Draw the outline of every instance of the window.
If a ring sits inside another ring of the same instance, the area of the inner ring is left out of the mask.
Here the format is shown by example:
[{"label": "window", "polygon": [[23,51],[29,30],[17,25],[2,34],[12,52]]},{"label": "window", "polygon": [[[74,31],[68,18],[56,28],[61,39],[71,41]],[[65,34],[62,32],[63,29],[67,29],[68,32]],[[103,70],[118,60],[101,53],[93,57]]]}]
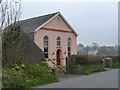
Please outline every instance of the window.
[{"label": "window", "polygon": [[68,38],[67,42],[67,46],[68,56],[71,55],[71,38]]},{"label": "window", "polygon": [[45,58],[48,58],[48,36],[45,36],[44,39],[44,54]]},{"label": "window", "polygon": [[57,46],[60,46],[61,42],[61,41],[60,37],[57,37]]}]

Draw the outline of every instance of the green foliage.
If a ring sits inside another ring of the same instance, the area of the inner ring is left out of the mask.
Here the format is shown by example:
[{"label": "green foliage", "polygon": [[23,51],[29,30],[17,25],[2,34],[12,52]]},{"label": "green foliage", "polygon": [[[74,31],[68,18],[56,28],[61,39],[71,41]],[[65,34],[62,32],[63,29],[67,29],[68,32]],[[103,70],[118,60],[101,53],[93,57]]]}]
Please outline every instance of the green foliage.
[{"label": "green foliage", "polygon": [[[5,65],[9,63],[10,64],[12,62],[16,63],[17,62],[13,59],[19,55],[17,55],[13,54],[17,52],[15,51],[20,48],[17,48],[16,50],[16,46],[17,46],[19,41],[20,41],[23,34],[23,33],[20,28],[21,27],[17,25],[15,26],[10,26],[6,29],[4,31],[2,37],[2,44],[3,58],[3,62],[2,60],[3,65]],[[21,62],[21,60],[18,61]]]},{"label": "green foliage", "polygon": [[27,33],[23,32],[19,25],[15,25],[14,27],[12,26],[7,27],[4,31],[3,33],[2,40],[3,40],[2,43],[2,64],[3,66],[6,65],[12,66],[10,65],[14,64],[29,63],[39,63],[43,60],[41,59],[44,59],[44,53],[33,41],[33,33]]},{"label": "green foliage", "polygon": [[17,26],[13,27],[11,25],[10,30],[5,31],[3,34],[3,47],[7,47],[11,48],[12,46],[18,42],[22,34],[21,29],[20,31],[20,26],[15,25]]},{"label": "green foliage", "polygon": [[82,74],[88,75],[89,74],[94,73],[92,72],[97,72],[104,71],[106,69],[100,64],[92,64],[88,65],[82,65],[83,70]]},{"label": "green foliage", "polygon": [[38,64],[41,66],[47,66],[48,68],[48,65],[45,59],[44,61],[43,59],[42,63]]},{"label": "green foliage", "polygon": [[13,67],[8,68],[8,67],[3,69],[3,87],[6,88],[27,88],[36,86],[45,84],[53,82],[56,82],[57,80],[56,76],[55,75],[52,71],[47,65],[46,63],[42,63],[38,64],[19,64],[18,66],[18,64],[11,66]]},{"label": "green foliage", "polygon": [[120,61],[116,61],[112,63],[112,68],[120,68]]}]

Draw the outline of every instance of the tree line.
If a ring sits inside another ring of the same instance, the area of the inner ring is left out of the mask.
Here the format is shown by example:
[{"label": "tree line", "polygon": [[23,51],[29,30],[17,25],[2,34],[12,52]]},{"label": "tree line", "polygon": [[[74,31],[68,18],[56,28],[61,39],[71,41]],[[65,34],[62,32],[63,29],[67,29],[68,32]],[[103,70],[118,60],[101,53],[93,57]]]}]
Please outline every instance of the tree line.
[{"label": "tree line", "polygon": [[106,56],[113,56],[120,55],[120,45],[108,46],[100,46],[96,43],[93,43],[93,44],[89,46],[85,46],[82,44],[78,44],[77,49],[78,56],[79,55],[93,55]]}]

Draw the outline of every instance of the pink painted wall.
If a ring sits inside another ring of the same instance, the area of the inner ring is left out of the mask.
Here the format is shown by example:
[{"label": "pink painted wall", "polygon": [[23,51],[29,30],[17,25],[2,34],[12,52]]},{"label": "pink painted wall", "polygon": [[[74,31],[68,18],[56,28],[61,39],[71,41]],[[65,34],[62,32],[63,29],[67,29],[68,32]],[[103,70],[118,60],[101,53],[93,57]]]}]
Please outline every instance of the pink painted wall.
[{"label": "pink painted wall", "polygon": [[55,19],[51,21],[51,22],[44,26],[44,27],[51,28],[59,29],[64,30],[65,29],[67,31],[72,31],[64,21],[60,16],[55,17],[57,18],[53,18]]},{"label": "pink painted wall", "polygon": [[[55,60],[56,62],[55,58],[56,60],[56,52],[58,48],[57,49],[57,44],[56,39],[57,37],[61,37],[61,48],[60,48],[62,51],[61,57],[62,59],[61,61],[62,65],[65,65],[65,57],[67,57],[67,40],[70,36],[71,40],[71,54],[77,54],[77,38],[75,34],[74,33],[62,32],[51,31],[43,29],[42,29],[38,30],[38,31],[34,33],[34,41],[42,50],[44,49],[43,42],[43,38],[46,34],[48,36],[49,40],[49,56],[48,56],[51,60]],[[71,31],[71,30],[62,19],[63,18],[61,18],[58,16],[55,18],[50,22],[46,25],[43,27],[49,28],[60,29],[60,30],[64,29],[70,31]],[[58,18],[60,18],[60,21],[58,21]],[[53,54],[54,51],[54,56]],[[66,51],[66,55],[65,53]]]}]

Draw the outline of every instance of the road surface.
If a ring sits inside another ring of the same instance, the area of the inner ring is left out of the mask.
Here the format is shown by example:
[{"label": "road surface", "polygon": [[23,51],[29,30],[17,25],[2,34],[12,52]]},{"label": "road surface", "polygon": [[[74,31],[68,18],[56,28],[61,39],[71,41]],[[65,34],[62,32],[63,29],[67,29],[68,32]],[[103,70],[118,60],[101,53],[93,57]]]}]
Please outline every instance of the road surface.
[{"label": "road surface", "polygon": [[38,88],[118,88],[118,70],[116,69],[111,69],[113,70],[104,71],[106,72],[95,73],[90,75],[84,76],[74,76],[70,78],[61,80],[60,82],[50,84],[37,87]]}]

